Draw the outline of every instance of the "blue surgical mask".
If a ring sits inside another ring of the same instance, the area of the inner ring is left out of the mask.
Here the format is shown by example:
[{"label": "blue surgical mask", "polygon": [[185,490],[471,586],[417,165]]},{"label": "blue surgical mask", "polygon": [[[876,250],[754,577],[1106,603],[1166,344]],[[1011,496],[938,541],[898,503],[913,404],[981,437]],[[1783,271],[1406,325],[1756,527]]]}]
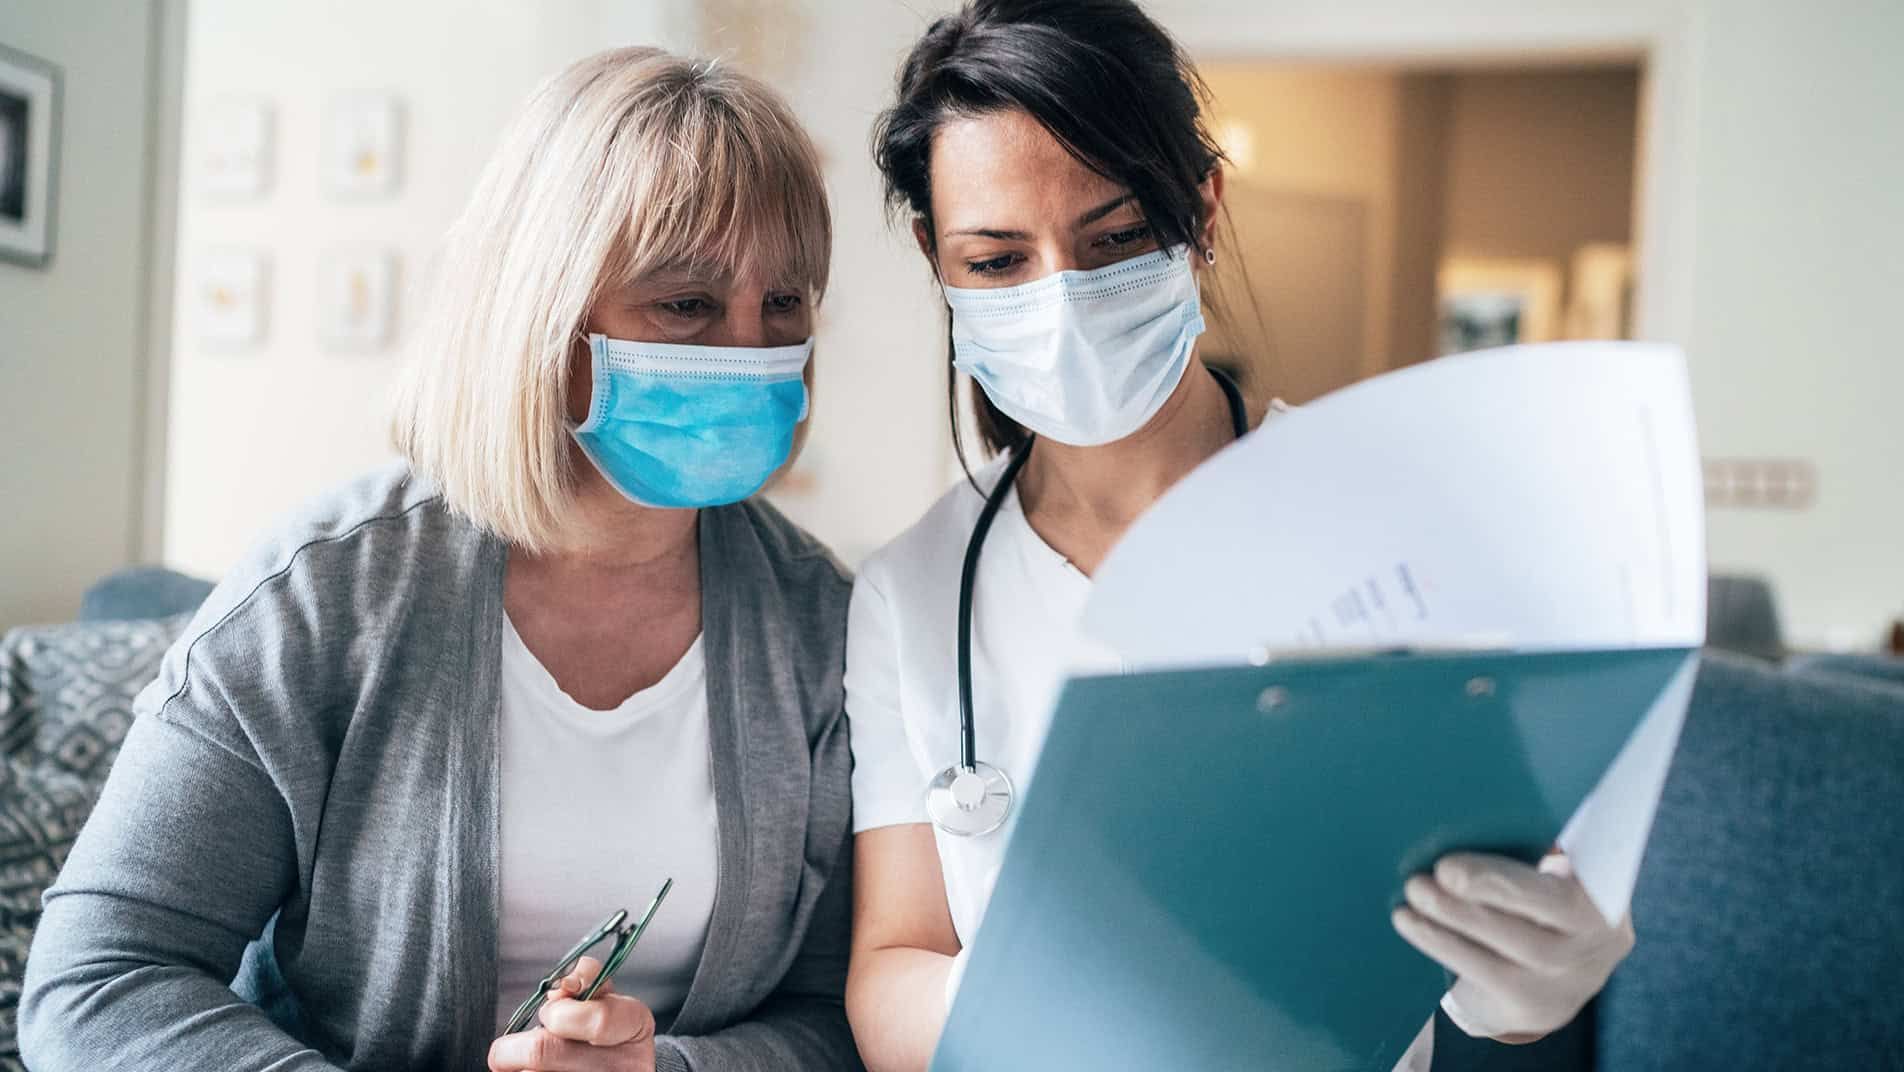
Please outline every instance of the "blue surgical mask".
[{"label": "blue surgical mask", "polygon": [[1061,272],[1023,285],[1001,289],[943,288],[951,310],[955,367],[971,375],[1002,412],[1037,435],[1070,445],[1094,446],[1122,439],[1144,427],[1182,380],[1195,342],[1204,329],[1196,280],[1184,247],[1139,256],[1098,270]]},{"label": "blue surgical mask", "polygon": [[741,501],[759,490],[790,456],[795,428],[807,415],[807,391],[802,375],[812,349],[812,339],[793,346],[763,348],[698,346],[614,340],[591,334],[593,385],[587,420],[571,429],[573,436],[610,484],[636,503],[663,508],[700,508]]}]

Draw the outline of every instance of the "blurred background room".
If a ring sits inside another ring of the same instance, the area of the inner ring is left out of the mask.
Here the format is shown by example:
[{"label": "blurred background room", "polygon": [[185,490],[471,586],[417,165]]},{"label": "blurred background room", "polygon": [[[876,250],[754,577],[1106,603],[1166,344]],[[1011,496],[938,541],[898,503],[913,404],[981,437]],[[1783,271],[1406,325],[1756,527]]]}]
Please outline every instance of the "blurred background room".
[{"label": "blurred background room", "polygon": [[[1904,1],[1883,0],[1148,0],[1201,67],[1214,97],[1212,127],[1229,157],[1230,252],[1216,269],[1225,307],[1202,350],[1256,398],[1297,402],[1441,354],[1516,342],[1623,337],[1679,344],[1690,361],[1706,481],[1711,646],[1756,659],[1753,695],[1703,691],[1684,735],[1636,902],[1641,951],[1608,990],[1599,1043],[1653,1056],[1629,1067],[1692,1068],[1714,1032],[1761,1031],[1766,1048],[1796,1042],[1800,1008],[1859,994],[1895,1009],[1904,939],[1848,941],[1879,906],[1904,904],[1904,870],[1886,846],[1904,831],[1904,694],[1894,685],[1792,685],[1806,667],[1904,681],[1904,279]],[[58,869],[130,719],[129,703],[191,611],[277,519],[324,490],[392,459],[387,398],[414,331],[440,241],[513,111],[537,83],[586,53],[633,42],[722,57],[780,88],[816,138],[830,187],[837,244],[819,320],[808,445],[768,494],[852,566],[908,525],[960,474],[945,415],[945,311],[906,225],[886,215],[868,143],[903,50],[951,0],[0,0],[0,634],[0,1067],[13,1067],[12,1010],[41,889]],[[1828,1007],[1803,1022],[1807,1047],[1842,1034]],[[1779,971],[1771,1015],[1737,981]]]}]

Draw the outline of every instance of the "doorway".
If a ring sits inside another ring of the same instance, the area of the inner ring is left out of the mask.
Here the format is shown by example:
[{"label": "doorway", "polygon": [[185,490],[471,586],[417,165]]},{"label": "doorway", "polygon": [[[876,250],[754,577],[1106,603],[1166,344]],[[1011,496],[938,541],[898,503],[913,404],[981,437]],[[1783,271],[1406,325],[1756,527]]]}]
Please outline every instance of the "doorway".
[{"label": "doorway", "polygon": [[1219,305],[1203,349],[1208,359],[1236,371],[1254,393],[1300,403],[1373,374],[1448,353],[1516,342],[1632,337],[1642,72],[1637,55],[1568,62],[1429,66],[1223,60],[1201,64],[1214,98],[1212,128],[1230,158],[1226,202],[1234,229],[1231,256],[1220,262],[1211,292]]}]

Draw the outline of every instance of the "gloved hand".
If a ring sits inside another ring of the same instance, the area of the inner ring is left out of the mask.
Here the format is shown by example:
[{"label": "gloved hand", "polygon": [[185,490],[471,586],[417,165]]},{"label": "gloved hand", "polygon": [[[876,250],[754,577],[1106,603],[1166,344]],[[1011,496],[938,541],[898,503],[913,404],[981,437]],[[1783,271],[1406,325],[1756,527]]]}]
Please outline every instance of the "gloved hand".
[{"label": "gloved hand", "polygon": [[1468,1035],[1510,1042],[1531,1042],[1569,1023],[1601,988],[1635,943],[1630,916],[1610,927],[1562,855],[1550,855],[1536,868],[1503,856],[1455,852],[1437,861],[1433,875],[1416,875],[1403,886],[1407,905],[1396,909],[1392,920],[1401,937],[1460,978],[1441,1003],[1449,1018]]}]

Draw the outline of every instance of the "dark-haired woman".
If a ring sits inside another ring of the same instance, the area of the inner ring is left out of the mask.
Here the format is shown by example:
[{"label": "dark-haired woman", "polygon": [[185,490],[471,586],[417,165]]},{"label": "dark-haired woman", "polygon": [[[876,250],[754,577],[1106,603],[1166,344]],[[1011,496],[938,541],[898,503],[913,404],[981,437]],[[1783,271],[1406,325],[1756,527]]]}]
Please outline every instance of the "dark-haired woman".
[{"label": "dark-haired woman", "polygon": [[[891,204],[906,213],[951,311],[951,364],[977,382],[978,437],[997,455],[864,565],[851,600],[846,691],[855,758],[856,914],[847,1010],[865,1061],[874,1071],[923,1069],[930,1060],[1012,829],[987,802],[1001,775],[958,786],[940,774],[961,761],[958,659],[962,561],[988,501],[992,520],[973,579],[969,676],[978,754],[1025,790],[1045,737],[1051,698],[1066,671],[1116,663],[1075,636],[1094,570],[1128,525],[1176,481],[1262,418],[1198,358],[1200,273],[1224,255],[1217,231],[1224,186],[1220,155],[1203,122],[1201,81],[1170,38],[1136,6],[1123,0],[979,0],[930,27],[901,66],[897,101],[881,120],[876,148]],[[1560,857],[1536,869],[1505,858],[1462,854],[1411,880],[1393,922],[1401,935],[1461,978],[1443,1006],[1467,1033],[1518,1042],[1540,1037],[1571,1021],[1633,945],[1630,923],[1608,926]],[[1432,1036],[1426,1028],[1403,1065],[1425,1068]]]}]

